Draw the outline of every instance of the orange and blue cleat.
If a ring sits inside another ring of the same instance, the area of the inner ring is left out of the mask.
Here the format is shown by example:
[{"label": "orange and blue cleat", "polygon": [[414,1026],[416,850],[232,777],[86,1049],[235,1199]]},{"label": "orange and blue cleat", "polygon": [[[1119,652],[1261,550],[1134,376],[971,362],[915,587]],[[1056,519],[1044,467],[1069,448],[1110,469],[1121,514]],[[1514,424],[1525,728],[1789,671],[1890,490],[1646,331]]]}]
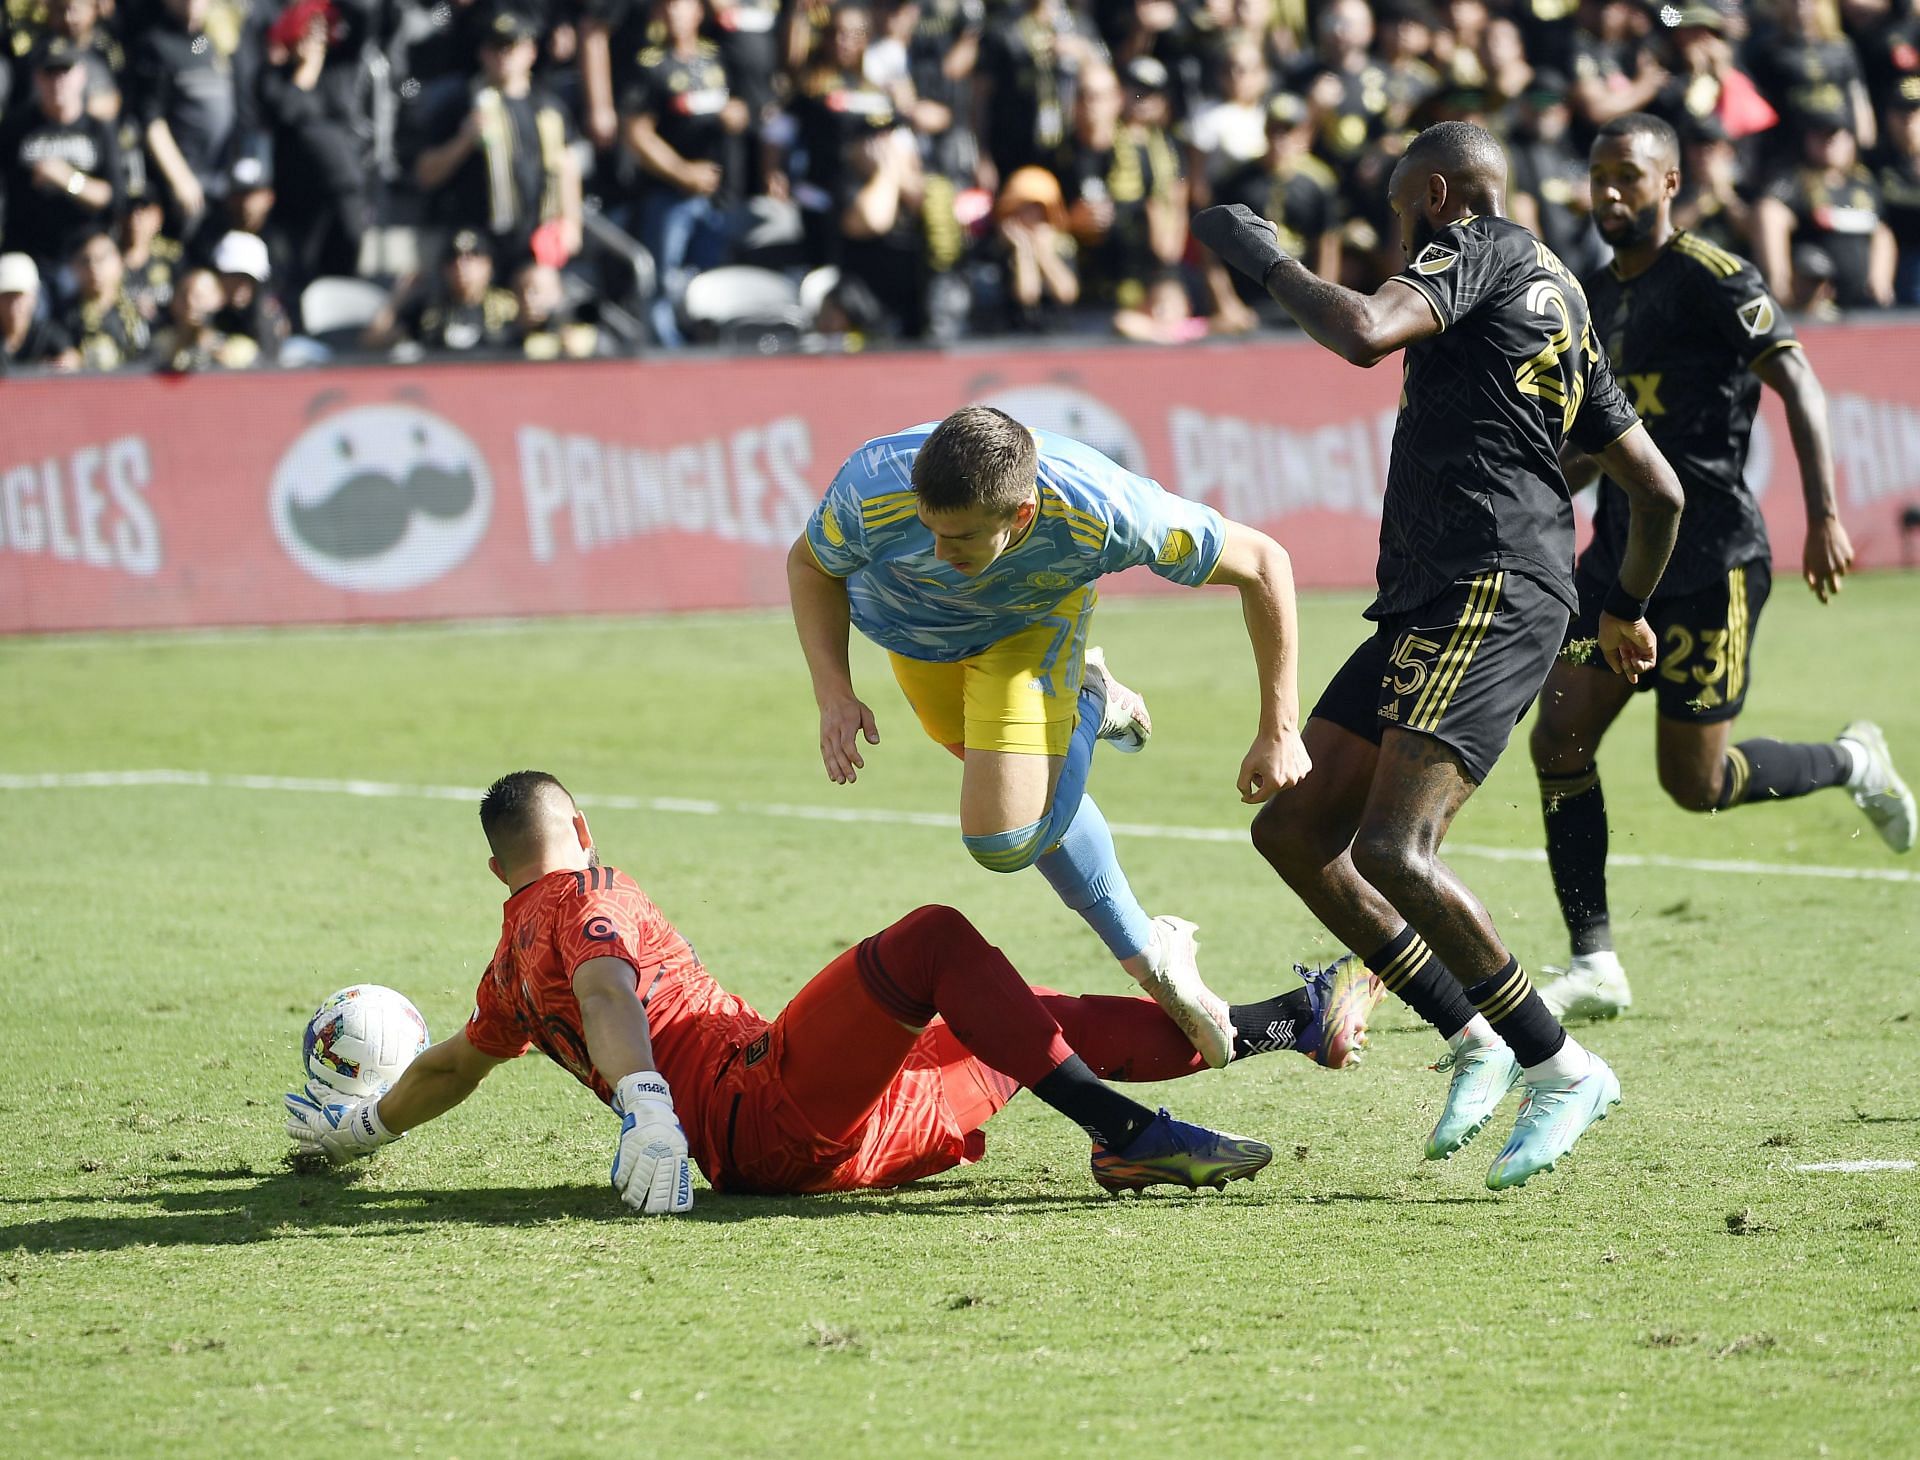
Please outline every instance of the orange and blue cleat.
[{"label": "orange and blue cleat", "polygon": [[1192,1189],[1210,1185],[1223,1190],[1228,1181],[1250,1179],[1272,1161],[1273,1149],[1262,1141],[1180,1122],[1163,1109],[1121,1153],[1095,1144],[1090,1168],[1094,1179],[1108,1193],[1137,1192],[1156,1185],[1174,1185]]}]

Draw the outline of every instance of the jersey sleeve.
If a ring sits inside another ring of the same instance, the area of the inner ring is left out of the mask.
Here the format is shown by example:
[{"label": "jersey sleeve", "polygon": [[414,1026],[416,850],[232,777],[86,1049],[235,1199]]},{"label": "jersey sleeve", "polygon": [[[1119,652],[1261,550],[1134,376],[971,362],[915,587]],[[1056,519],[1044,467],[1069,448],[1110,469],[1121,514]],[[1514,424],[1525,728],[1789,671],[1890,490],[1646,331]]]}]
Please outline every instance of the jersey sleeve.
[{"label": "jersey sleeve", "polygon": [[1111,524],[1103,552],[1108,572],[1144,565],[1157,576],[1187,586],[1197,586],[1210,578],[1224,547],[1226,522],[1215,509],[1165,491],[1158,483],[1115,467],[1112,483]]},{"label": "jersey sleeve", "polygon": [[464,1029],[468,1042],[480,1053],[496,1059],[514,1059],[525,1053],[531,1046],[520,1025],[500,998],[494,984],[493,971],[491,965],[477,988],[475,1007]]},{"label": "jersey sleeve", "polygon": [[1568,435],[1576,447],[1584,452],[1595,453],[1613,444],[1638,424],[1638,416],[1619,385],[1609,360],[1604,352],[1594,347],[1591,328],[1584,332],[1585,353],[1587,357],[1587,386],[1585,395]]},{"label": "jersey sleeve", "polygon": [[847,577],[870,561],[867,545],[864,517],[865,504],[855,477],[857,456],[841,468],[822,501],[815,507],[806,524],[806,539],[816,561],[822,570],[835,577]]},{"label": "jersey sleeve", "polygon": [[1426,296],[1444,330],[1452,327],[1496,295],[1497,287],[1506,271],[1495,241],[1476,233],[1463,222],[1444,227],[1416,256],[1408,268],[1393,277]]},{"label": "jersey sleeve", "polygon": [[1737,271],[1712,279],[1711,296],[1707,306],[1714,332],[1749,368],[1783,348],[1797,348],[1799,344],[1789,318],[1778,305],[1751,264],[1742,261]]}]

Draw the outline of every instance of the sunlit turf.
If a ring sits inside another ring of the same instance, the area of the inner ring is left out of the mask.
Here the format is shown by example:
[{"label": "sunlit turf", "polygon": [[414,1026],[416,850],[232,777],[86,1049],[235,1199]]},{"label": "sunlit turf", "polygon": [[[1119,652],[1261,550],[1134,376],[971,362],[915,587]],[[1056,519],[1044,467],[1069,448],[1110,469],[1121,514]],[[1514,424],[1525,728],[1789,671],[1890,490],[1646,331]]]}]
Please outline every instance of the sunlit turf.
[{"label": "sunlit turf", "polygon": [[[1801,1162],[1920,1156],[1920,883],[1631,866],[1614,872],[1616,924],[1638,999],[1631,1018],[1582,1032],[1620,1070],[1627,1101],[1558,1173],[1497,1197],[1481,1181],[1509,1115],[1450,1164],[1418,1156],[1443,1087],[1432,1036],[1390,1005],[1361,1072],[1332,1076],[1284,1055],[1148,1092],[1182,1115],[1270,1138],[1281,1156],[1254,1186],[1109,1201],[1087,1180],[1085,1137],[1025,1096],[994,1122],[986,1161],[899,1192],[786,1200],[701,1196],[689,1219],[637,1221],[606,1190],[614,1120],[537,1056],[499,1073],[465,1108],[405,1139],[354,1182],[285,1173],[278,1094],[294,1077],[299,1024],[325,992],[358,979],[404,988],[443,1034],[465,1016],[500,901],[469,802],[203,787],[0,790],[0,1453],[11,1455],[855,1456],[916,1454],[1885,1455],[1912,1451],[1920,1419],[1920,1176],[1799,1173]],[[805,678],[784,620],[751,616],[443,629],[0,643],[0,772],[179,769],[473,787],[524,764],[553,770],[581,793],[716,801],[719,813],[591,812],[605,856],[638,877],[725,982],[771,1014],[834,952],[923,901],[957,903],[1038,982],[1118,993],[1123,978],[1039,879],[982,873],[941,826],[762,817],[757,806],[952,811],[956,767],[919,734],[877,654],[854,661],[884,735],[857,787],[825,783]],[[1113,822],[1242,829],[1233,775],[1254,726],[1252,666],[1232,597],[1203,594],[1103,606],[1096,637],[1153,704],[1156,740],[1138,759],[1101,754],[1092,786]],[[1909,663],[1920,581],[1863,579],[1826,611],[1785,578],[1761,626],[1746,731],[1813,739],[1864,713],[1920,766],[1920,687]],[[1842,793],[1706,819],[1666,805],[1652,779],[1650,704],[1633,708],[1602,756],[1617,849],[1678,858],[1901,871]],[[1126,836],[1120,851],[1148,907],[1198,920],[1209,976],[1234,998],[1278,988],[1290,963],[1334,950],[1246,844]],[[1454,860],[1530,968],[1565,953],[1543,866],[1462,851]],[[1538,804],[1520,738],[1455,832],[1472,849],[1536,849]],[[1362,633],[1357,597],[1317,597],[1304,606],[1308,697]]]}]

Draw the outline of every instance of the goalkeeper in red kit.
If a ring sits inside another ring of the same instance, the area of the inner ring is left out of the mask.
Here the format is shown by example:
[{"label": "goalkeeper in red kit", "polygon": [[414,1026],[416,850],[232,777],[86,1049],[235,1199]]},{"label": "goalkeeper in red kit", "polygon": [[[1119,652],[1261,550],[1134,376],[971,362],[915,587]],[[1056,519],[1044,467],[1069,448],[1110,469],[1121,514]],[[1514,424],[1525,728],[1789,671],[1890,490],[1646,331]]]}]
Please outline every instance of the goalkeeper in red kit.
[{"label": "goalkeeper in red kit", "polygon": [[[713,981],[689,945],[627,875],[600,863],[584,817],[559,781],[539,771],[501,777],[479,808],[495,874],[509,889],[501,939],[478,987],[475,1010],[463,1030],[427,1049],[380,1098],[342,1102],[321,1089],[287,1095],[288,1132],[301,1152],[339,1162],[363,1156],[464,1101],[494,1066],[537,1046],[622,1117],[610,1181],[635,1211],[684,1212],[692,1206],[691,1163],[721,1192],[789,1194],[895,1186],[981,1157],[984,1123],[1024,1086],[1091,1134],[1093,1179],[1110,1192],[1167,1184],[1191,1188],[1251,1177],[1272,1159],[1266,1143],[1182,1123],[1138,1104],[1106,1083],[1181,1077],[1205,1067],[1186,1036],[1150,999],[1066,996],[1031,987],[958,911],[924,906],[832,960],[771,1023]],[[1308,976],[1305,987],[1233,1010],[1236,1057],[1293,1048],[1334,1069],[1353,1063],[1365,1041],[1365,1020],[1383,993],[1377,979],[1351,958]]]}]

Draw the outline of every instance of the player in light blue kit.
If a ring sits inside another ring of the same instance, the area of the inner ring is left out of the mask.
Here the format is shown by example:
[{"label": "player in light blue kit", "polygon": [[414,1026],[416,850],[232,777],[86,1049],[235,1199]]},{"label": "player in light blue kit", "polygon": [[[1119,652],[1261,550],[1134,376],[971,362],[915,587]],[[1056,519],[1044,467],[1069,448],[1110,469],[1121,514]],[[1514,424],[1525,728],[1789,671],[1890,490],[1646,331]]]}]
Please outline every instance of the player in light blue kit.
[{"label": "player in light blue kit", "polygon": [[[864,765],[858,741],[879,742],[875,717],[851,684],[848,653],[849,624],[889,652],[896,677],[927,734],[964,761],[960,814],[963,842],[980,865],[1004,873],[1035,866],[1216,1068],[1259,1041],[1259,1030],[1236,1030],[1226,1004],[1199,979],[1193,923],[1144,913],[1117,862],[1109,827],[1085,789],[1095,739],[1137,752],[1152,730],[1143,698],[1114,679],[1087,638],[1099,577],[1139,565],[1182,585],[1221,584],[1239,589],[1260,682],[1259,730],[1239,770],[1242,801],[1256,804],[1300,780],[1311,767],[1299,734],[1296,610],[1289,557],[1274,540],[1132,474],[1079,441],[1025,427],[997,409],[979,406],[866,443],[845,462],[788,558],[794,617],[820,709],[820,747],[830,780],[850,784]],[[1380,985],[1354,959],[1308,978],[1316,1004],[1379,999]],[[1334,1068],[1345,1064],[1363,1036],[1317,1057]]]}]

